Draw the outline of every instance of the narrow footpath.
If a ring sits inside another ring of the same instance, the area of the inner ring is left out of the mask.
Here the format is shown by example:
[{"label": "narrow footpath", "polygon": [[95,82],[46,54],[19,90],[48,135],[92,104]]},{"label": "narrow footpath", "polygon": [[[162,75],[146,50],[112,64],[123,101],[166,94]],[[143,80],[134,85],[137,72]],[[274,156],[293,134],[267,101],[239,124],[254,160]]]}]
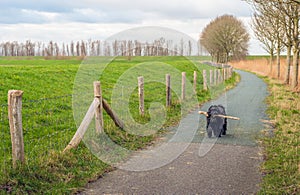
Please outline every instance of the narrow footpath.
[{"label": "narrow footpath", "polygon": [[[265,111],[266,107],[264,100],[268,94],[266,84],[254,74],[238,71],[241,76],[241,82],[233,89],[224,94],[216,100],[208,102],[199,109],[202,110],[207,110],[210,105],[217,104],[221,104],[225,106],[228,115],[240,117],[240,121],[228,121],[228,128],[227,135],[220,138],[207,138],[205,131],[206,119],[198,114],[198,109],[192,112],[186,116],[187,122],[182,124],[182,128],[187,132],[193,128],[190,121],[196,121],[200,124],[196,129],[190,142],[182,147],[185,147],[183,152],[171,161],[162,166],[144,171],[131,171],[131,167],[140,167],[145,162],[151,162],[147,152],[156,151],[149,147],[148,151],[143,151],[134,155],[132,160],[122,169],[118,169],[108,173],[96,181],[87,185],[85,190],[80,194],[254,194],[259,190],[259,186],[261,179],[261,175],[259,168],[261,162],[260,151],[256,141],[261,131],[264,127],[260,119],[266,119]],[[182,144],[177,141],[177,145]]]}]

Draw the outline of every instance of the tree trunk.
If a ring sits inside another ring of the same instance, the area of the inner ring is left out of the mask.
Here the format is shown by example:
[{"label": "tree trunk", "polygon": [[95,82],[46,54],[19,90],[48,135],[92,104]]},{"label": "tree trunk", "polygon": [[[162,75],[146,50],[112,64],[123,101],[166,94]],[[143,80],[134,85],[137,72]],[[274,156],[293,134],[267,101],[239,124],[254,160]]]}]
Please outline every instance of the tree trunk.
[{"label": "tree trunk", "polygon": [[279,80],[280,76],[280,45],[278,42],[277,47],[277,53],[276,57],[277,63],[277,77]]},{"label": "tree trunk", "polygon": [[294,88],[295,89],[298,85],[298,78],[299,62],[299,49],[295,47],[294,46],[293,53],[293,60],[292,75],[292,88]]},{"label": "tree trunk", "polygon": [[293,20],[294,27],[293,32],[293,63],[292,84],[292,88],[294,88],[295,89],[298,85],[298,78],[299,60],[299,18],[297,17],[296,16]]},{"label": "tree trunk", "polygon": [[287,64],[286,69],[284,81],[285,84],[289,84],[290,82],[290,76],[291,60],[291,46],[288,46],[287,49],[287,56],[286,60]]},{"label": "tree trunk", "polygon": [[270,55],[270,63],[269,61],[270,66],[270,70],[269,75],[271,76],[272,75],[273,67],[274,55],[272,52]]}]

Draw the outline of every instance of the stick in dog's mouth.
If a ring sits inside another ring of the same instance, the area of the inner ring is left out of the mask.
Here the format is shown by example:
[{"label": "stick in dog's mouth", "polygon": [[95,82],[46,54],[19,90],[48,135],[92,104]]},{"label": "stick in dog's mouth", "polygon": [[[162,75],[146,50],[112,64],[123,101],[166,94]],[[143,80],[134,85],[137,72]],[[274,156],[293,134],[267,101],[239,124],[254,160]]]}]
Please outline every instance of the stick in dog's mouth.
[{"label": "stick in dog's mouth", "polygon": [[[221,114],[217,115],[213,115],[216,117],[220,117],[234,120],[240,120],[240,118],[231,116],[223,115],[219,115]],[[203,111],[199,111],[198,113],[206,116],[206,117],[210,116],[208,114],[208,112]]]}]

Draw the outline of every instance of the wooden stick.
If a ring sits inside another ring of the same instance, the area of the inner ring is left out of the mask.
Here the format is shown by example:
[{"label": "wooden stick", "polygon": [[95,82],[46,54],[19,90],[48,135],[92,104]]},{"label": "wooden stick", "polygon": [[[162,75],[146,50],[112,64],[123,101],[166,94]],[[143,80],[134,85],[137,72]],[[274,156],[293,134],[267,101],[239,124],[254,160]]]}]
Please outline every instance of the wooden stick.
[{"label": "wooden stick", "polygon": [[[64,152],[76,147],[77,147],[83,138],[85,133],[87,130],[94,116],[95,111],[96,107],[97,109],[101,103],[100,103],[98,98],[94,98],[94,99],[89,108],[84,118],[76,132],[72,139],[63,151]],[[108,114],[113,120],[116,125],[122,129],[124,129],[125,124],[121,121],[110,107],[108,103],[102,97],[102,101],[103,107]]]},{"label": "wooden stick", "polygon": [[198,113],[206,116],[207,117],[208,117],[208,113],[204,111],[199,111]]},{"label": "wooden stick", "polygon": [[64,152],[73,148],[77,147],[83,138],[83,137],[91,122],[94,116],[95,110],[100,104],[99,100],[96,97],[93,102],[91,104],[84,118],[76,132],[72,139],[63,151]]},{"label": "wooden stick", "polygon": [[[213,116],[220,117],[234,120],[240,120],[240,118],[231,116],[223,115],[215,115]],[[206,117],[210,116],[208,114],[208,112],[203,111],[199,111],[198,113],[206,116]]]},{"label": "wooden stick", "polygon": [[102,98],[103,107],[107,113],[111,118],[114,121],[115,125],[122,129],[126,128],[125,127],[125,124],[119,119],[115,112],[114,112],[104,98],[103,100]]},{"label": "wooden stick", "polygon": [[231,116],[223,115],[215,115],[213,116],[224,118],[235,120],[240,120],[240,118]]}]

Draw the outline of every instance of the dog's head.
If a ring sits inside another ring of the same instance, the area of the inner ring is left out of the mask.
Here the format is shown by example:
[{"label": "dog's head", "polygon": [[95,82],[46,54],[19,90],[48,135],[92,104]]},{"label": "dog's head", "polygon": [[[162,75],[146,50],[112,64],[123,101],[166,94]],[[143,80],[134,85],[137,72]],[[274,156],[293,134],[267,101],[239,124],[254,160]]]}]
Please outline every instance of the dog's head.
[{"label": "dog's head", "polygon": [[208,110],[207,123],[207,127],[209,126],[213,129],[222,129],[225,122],[225,119],[217,116],[218,115],[226,115],[224,106],[218,105],[212,105]]}]

